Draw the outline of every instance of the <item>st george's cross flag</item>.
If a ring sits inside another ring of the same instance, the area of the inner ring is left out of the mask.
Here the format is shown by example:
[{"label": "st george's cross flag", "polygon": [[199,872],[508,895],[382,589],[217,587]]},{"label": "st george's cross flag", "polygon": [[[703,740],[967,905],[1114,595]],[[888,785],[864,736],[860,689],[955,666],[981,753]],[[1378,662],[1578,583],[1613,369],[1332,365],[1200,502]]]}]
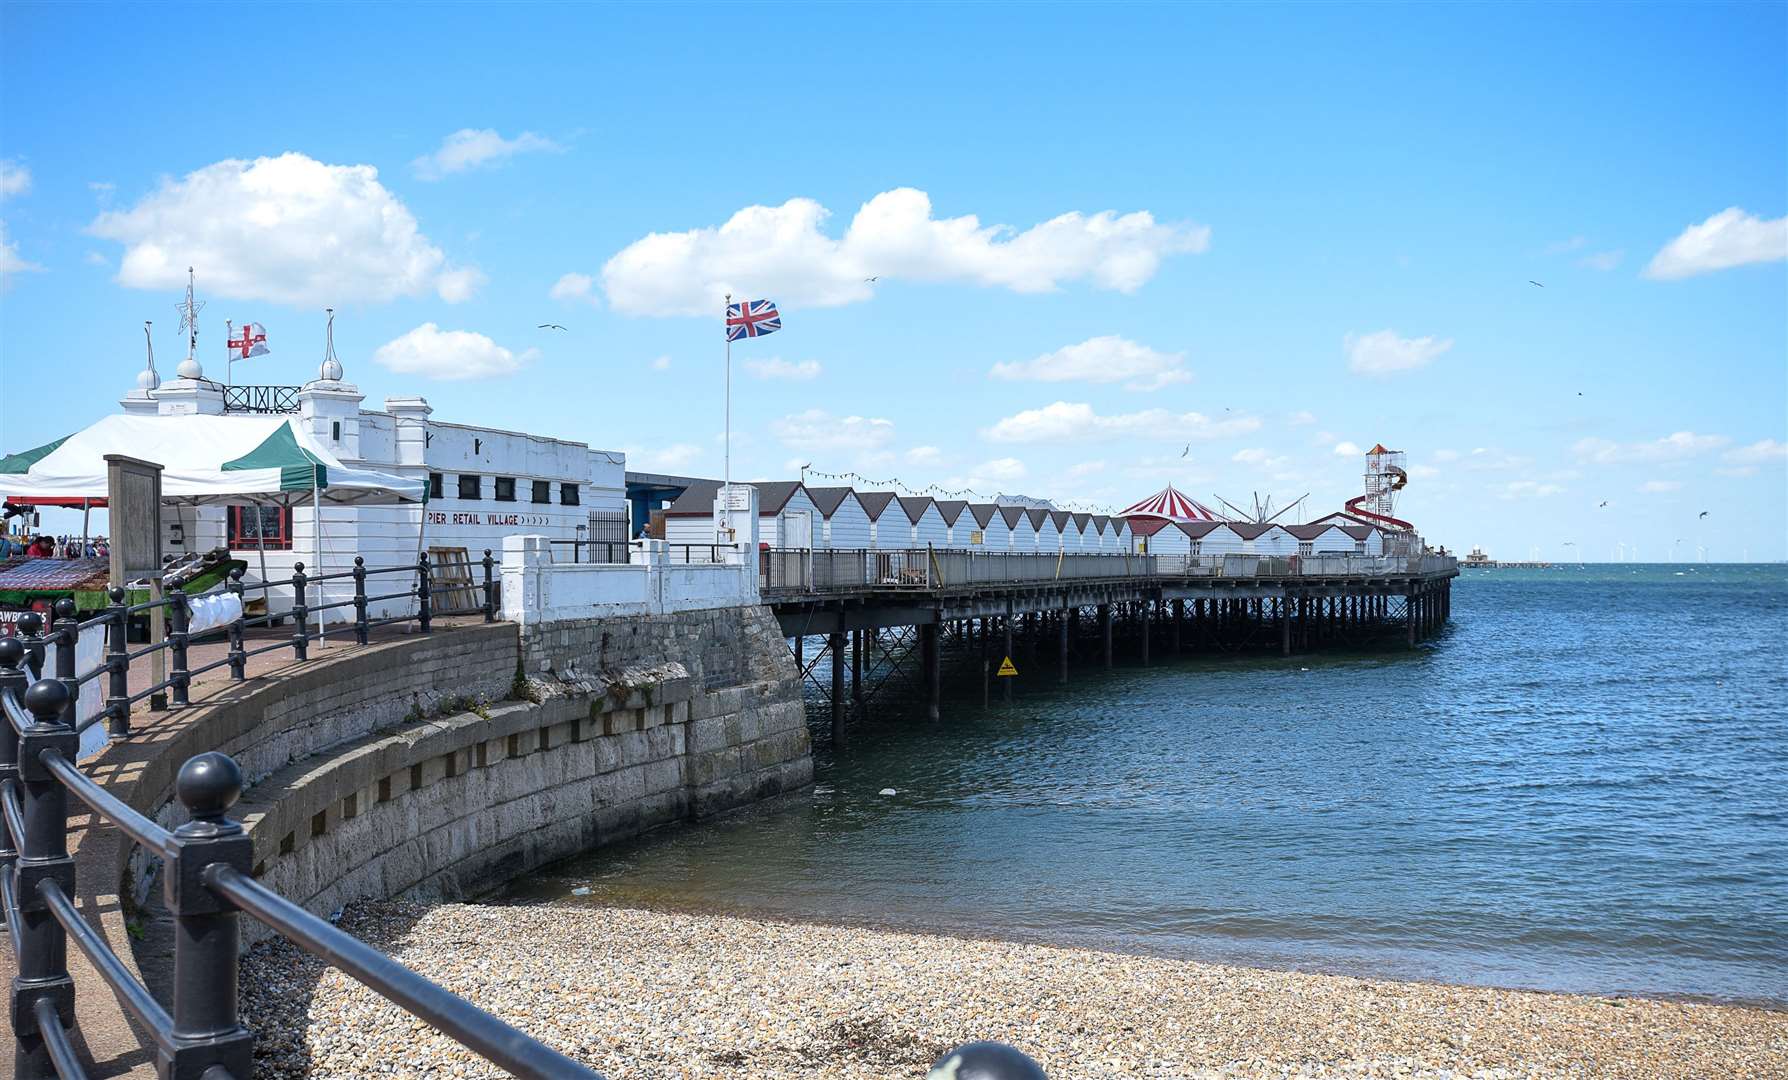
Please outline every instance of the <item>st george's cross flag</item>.
[{"label": "st george's cross flag", "polygon": [[231,337],[226,341],[234,359],[246,359],[251,357],[269,354],[270,350],[266,344],[267,336],[262,324],[252,322],[243,325],[237,332],[240,337]]},{"label": "st george's cross flag", "polygon": [[780,330],[782,326],[779,312],[772,300],[748,300],[738,303],[728,303],[726,313],[726,340],[730,342],[746,338],[761,336]]}]

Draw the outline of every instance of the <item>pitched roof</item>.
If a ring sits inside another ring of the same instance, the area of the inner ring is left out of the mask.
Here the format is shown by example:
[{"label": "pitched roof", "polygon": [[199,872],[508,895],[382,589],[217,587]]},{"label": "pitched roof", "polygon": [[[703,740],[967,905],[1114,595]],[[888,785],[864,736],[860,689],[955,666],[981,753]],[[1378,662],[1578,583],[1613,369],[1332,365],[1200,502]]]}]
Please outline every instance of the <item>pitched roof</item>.
[{"label": "pitched roof", "polygon": [[896,496],[894,492],[858,492],[857,496],[872,521],[878,520]]},{"label": "pitched roof", "polygon": [[1024,508],[1015,506],[998,506],[997,509],[1009,528],[1015,528],[1021,520],[1027,520]]},{"label": "pitched roof", "polygon": [[990,523],[999,508],[994,504],[977,503],[968,505],[967,509],[978,525],[985,527]]},{"label": "pitched roof", "polygon": [[1285,529],[1300,540],[1313,540],[1331,529],[1339,527],[1331,523],[1308,523],[1284,526]]},{"label": "pitched roof", "polygon": [[1051,512],[1042,508],[1028,508],[1025,512],[1030,521],[1033,528],[1040,533],[1043,531],[1043,525],[1045,521],[1050,520]]},{"label": "pitched roof", "polygon": [[1176,522],[1177,527],[1191,539],[1201,539],[1218,528],[1223,526],[1227,523],[1208,521],[1198,522]]},{"label": "pitched roof", "polygon": [[1145,537],[1152,536],[1170,524],[1165,518],[1145,517],[1131,522],[1132,535],[1138,537]]},{"label": "pitched roof", "polygon": [[1195,520],[1218,520],[1218,515],[1208,507],[1188,497],[1170,485],[1151,496],[1136,503],[1119,512],[1119,517],[1158,517],[1176,521]]},{"label": "pitched roof", "polygon": [[940,514],[947,525],[954,525],[969,504],[965,501],[959,500],[946,500],[936,502]]},{"label": "pitched roof", "polygon": [[1057,510],[1050,512],[1050,517],[1059,533],[1066,533],[1066,527],[1074,517],[1071,513],[1066,511]]},{"label": "pitched roof", "polygon": [[1283,529],[1283,527],[1276,524],[1264,524],[1249,522],[1228,522],[1230,529],[1246,540],[1252,540],[1274,529]]},{"label": "pitched roof", "polygon": [[1094,520],[1091,514],[1081,512],[1073,514],[1073,519],[1080,530],[1084,533]]},{"label": "pitched roof", "polygon": [[[696,480],[664,510],[665,516],[710,516],[713,512],[713,504],[722,486],[720,482],[709,480]],[[757,489],[760,516],[777,514],[784,508],[795,493],[805,489],[799,481],[762,482],[745,485]]]},{"label": "pitched roof", "polygon": [[807,491],[809,496],[826,519],[832,517],[845,498],[853,494],[851,487],[809,487]]},{"label": "pitched roof", "polygon": [[1357,525],[1343,525],[1338,527],[1345,533],[1356,540],[1366,540],[1372,532],[1376,531],[1373,526]]},{"label": "pitched roof", "polygon": [[1109,517],[1105,515],[1095,515],[1092,519],[1092,523],[1100,533],[1103,533],[1110,521]]},{"label": "pitched roof", "polygon": [[917,524],[921,519],[928,508],[935,503],[930,497],[900,497],[898,500],[906,515],[913,524]]},{"label": "pitched roof", "polygon": [[759,515],[779,513],[797,492],[804,490],[804,485],[798,481],[770,482],[753,484],[759,494]]}]

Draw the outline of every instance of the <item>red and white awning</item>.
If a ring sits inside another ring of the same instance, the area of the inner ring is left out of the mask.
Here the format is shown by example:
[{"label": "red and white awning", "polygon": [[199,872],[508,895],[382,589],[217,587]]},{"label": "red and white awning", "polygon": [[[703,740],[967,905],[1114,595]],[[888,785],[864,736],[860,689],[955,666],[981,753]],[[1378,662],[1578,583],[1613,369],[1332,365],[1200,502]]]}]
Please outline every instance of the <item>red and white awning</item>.
[{"label": "red and white awning", "polygon": [[1170,485],[1157,493],[1121,511],[1117,516],[1125,518],[1140,517],[1150,517],[1179,522],[1218,521],[1222,519],[1208,507],[1188,497]]}]

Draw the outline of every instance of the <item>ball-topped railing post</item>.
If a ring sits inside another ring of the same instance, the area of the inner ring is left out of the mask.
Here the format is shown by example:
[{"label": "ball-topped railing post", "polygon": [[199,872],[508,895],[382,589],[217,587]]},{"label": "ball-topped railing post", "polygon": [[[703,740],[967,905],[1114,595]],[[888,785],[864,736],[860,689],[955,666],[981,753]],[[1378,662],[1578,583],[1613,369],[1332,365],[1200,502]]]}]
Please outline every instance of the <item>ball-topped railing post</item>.
[{"label": "ball-topped railing post", "polygon": [[495,559],[492,554],[492,549],[484,549],[482,561],[483,573],[483,622],[490,623],[495,621],[496,613]]},{"label": "ball-topped railing post", "polygon": [[55,619],[51,636],[55,647],[54,673],[69,691],[69,697],[63,708],[63,722],[72,729],[77,721],[77,709],[80,684],[76,681],[77,667],[76,653],[79,631],[75,602],[70,598],[65,597],[56,601],[53,608]]},{"label": "ball-topped railing post", "polygon": [[106,626],[107,648],[106,660],[107,672],[107,698],[106,711],[109,736],[122,739],[130,734],[130,722],[128,632],[129,627],[128,592],[123,586],[113,585],[108,590],[109,606]]},{"label": "ball-topped railing post", "polygon": [[67,970],[66,934],[50,909],[43,890],[46,882],[55,882],[67,896],[74,894],[74,866],[67,849],[67,792],[43,761],[51,753],[74,762],[78,738],[72,727],[63,722],[69,702],[69,687],[54,678],[34,681],[23,693],[23,704],[33,721],[17,734],[17,773],[21,807],[22,837],[11,875],[18,907],[17,978],[12,982],[11,1006],[16,1042],[14,1075],[31,1078],[56,1076],[36,1015],[40,1001],[51,1001],[63,1026],[73,1024],[73,985]]},{"label": "ball-topped railing post", "polygon": [[240,610],[237,617],[231,621],[228,627],[228,665],[232,680],[239,682],[245,680],[247,657],[244,638],[244,620],[246,616],[245,588],[243,584],[245,568],[238,566],[230,571],[226,585],[226,591],[235,598]]},{"label": "ball-topped railing post", "polygon": [[363,646],[369,643],[368,603],[366,585],[367,573],[363,557],[357,555],[353,561],[352,576],[354,587],[353,605],[355,618],[354,629],[356,644]]},{"label": "ball-topped railing post", "polygon": [[291,614],[295,621],[295,631],[292,639],[295,657],[299,660],[307,660],[309,638],[308,629],[307,578],[304,562],[296,562],[291,580],[294,598],[294,602]]},{"label": "ball-topped railing post", "polygon": [[175,797],[191,818],[173,831],[170,853],[164,862],[164,895],[175,924],[172,1047],[159,1050],[161,1075],[201,1077],[218,1065],[235,1077],[247,1077],[252,1067],[252,1037],[240,1024],[237,1010],[240,939],[239,916],[233,906],[206,885],[206,869],[224,865],[246,876],[252,868],[252,839],[226,812],[240,799],[244,781],[239,765],[224,753],[206,752],[185,761],[175,779]]},{"label": "ball-topped railing post", "polygon": [[928,1074],[928,1080],[1047,1080],[1044,1071],[1034,1060],[1009,1045],[988,1041],[978,1041],[962,1045],[941,1056]]}]

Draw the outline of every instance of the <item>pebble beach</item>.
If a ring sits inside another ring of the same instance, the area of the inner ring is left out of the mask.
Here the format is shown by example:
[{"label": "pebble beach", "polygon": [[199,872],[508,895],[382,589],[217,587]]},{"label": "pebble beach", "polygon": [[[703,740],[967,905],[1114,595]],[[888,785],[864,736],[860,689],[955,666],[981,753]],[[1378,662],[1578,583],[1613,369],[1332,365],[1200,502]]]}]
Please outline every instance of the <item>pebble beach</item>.
[{"label": "pebble beach", "polygon": [[[1009,1041],[1039,1060],[1053,1080],[1175,1079],[1201,1077],[1788,1077],[1788,1011],[1671,1001],[1580,996],[1271,971],[1087,950],[711,915],[555,904],[525,906],[360,904],[345,911],[340,925],[446,987],[616,1080],[815,1080],[917,1080],[948,1047],[977,1037]],[[287,944],[273,941],[251,951],[243,971],[244,1022],[257,1033],[257,1075],[278,1078],[493,1077],[505,1074],[354,982]]]}]

